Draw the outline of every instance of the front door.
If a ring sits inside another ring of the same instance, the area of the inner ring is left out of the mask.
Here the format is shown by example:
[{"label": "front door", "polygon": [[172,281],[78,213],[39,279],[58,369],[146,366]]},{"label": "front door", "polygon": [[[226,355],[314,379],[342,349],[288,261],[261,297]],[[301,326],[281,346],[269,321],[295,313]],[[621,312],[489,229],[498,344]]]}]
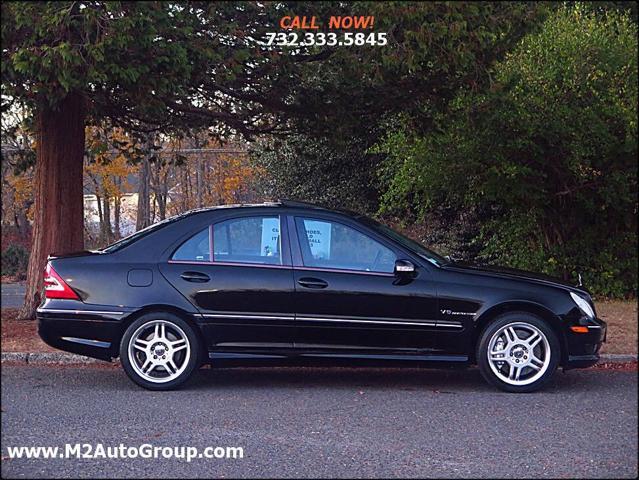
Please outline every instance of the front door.
[{"label": "front door", "polygon": [[181,245],[166,264],[161,265],[161,271],[174,286],[200,310],[202,316],[201,323],[210,349],[221,352],[250,352],[257,353],[275,348],[292,349],[295,323],[292,302],[294,292],[292,271],[287,236],[283,235],[279,216],[249,216],[245,215],[225,220],[202,230]]},{"label": "front door", "polygon": [[295,347],[299,349],[324,351],[353,357],[359,354],[434,353],[438,352],[437,311],[437,297],[435,287],[426,269],[420,267],[414,279],[400,279],[393,274],[395,261],[405,255],[393,245],[353,222],[318,216],[295,216],[289,223],[294,252],[295,305],[298,327],[295,337]]}]

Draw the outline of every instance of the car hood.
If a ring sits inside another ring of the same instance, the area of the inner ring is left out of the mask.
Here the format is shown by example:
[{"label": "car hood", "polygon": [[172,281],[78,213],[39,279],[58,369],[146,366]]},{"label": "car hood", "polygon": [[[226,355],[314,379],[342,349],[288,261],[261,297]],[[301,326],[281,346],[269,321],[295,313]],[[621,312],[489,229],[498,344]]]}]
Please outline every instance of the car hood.
[{"label": "car hood", "polygon": [[481,265],[464,262],[452,262],[443,266],[445,270],[459,271],[467,273],[520,280],[530,282],[544,284],[558,287],[567,290],[589,294],[586,289],[554,277],[542,274],[516,269],[504,267],[488,265]]}]

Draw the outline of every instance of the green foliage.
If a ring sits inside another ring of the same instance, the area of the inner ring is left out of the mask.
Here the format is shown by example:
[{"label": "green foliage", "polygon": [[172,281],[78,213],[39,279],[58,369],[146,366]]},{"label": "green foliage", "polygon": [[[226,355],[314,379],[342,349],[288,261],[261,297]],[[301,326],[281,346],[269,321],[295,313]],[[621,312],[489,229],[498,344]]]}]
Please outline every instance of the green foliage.
[{"label": "green foliage", "polygon": [[487,68],[528,31],[534,28],[547,13],[547,5],[530,3],[418,2],[355,2],[347,4],[353,14],[375,15],[375,31],[388,32],[389,46],[341,48],[317,53],[322,62],[306,62],[298,71],[299,85],[291,97],[291,104],[298,106],[303,115],[293,113],[289,124],[297,133],[287,138],[275,140],[253,150],[253,160],[266,172],[259,189],[268,197],[293,197],[370,213],[376,210],[379,196],[375,174],[381,155],[367,151],[383,134],[398,113],[426,124],[440,111],[461,87],[477,87],[487,81]]},{"label": "green foliage", "polygon": [[[320,63],[308,63],[299,72],[300,83],[293,102],[310,115],[301,117],[295,129],[328,142],[337,134],[341,137],[356,137],[366,142],[376,141],[383,130],[383,122],[394,114],[405,113],[427,125],[434,112],[444,108],[460,87],[478,87],[487,81],[486,71],[494,61],[508,51],[517,40],[540,23],[549,10],[547,4],[528,2],[349,2],[351,14],[375,15],[375,31],[388,33],[389,45],[385,47],[372,47],[368,46],[336,49]],[[315,10],[319,2],[308,9]]]},{"label": "green foliage", "polygon": [[1,270],[3,276],[7,275],[16,276],[20,279],[24,279],[27,269],[29,256],[29,252],[21,245],[10,245],[2,254]]},{"label": "green foliage", "polygon": [[[218,136],[229,131],[252,134],[297,132],[286,140],[264,141],[253,156],[266,175],[261,187],[267,196],[299,197],[367,212],[375,209],[378,192],[382,190],[382,212],[406,219],[436,215],[438,231],[453,225],[452,252],[544,271],[573,279],[579,271],[597,293],[615,295],[636,290],[637,8],[623,2],[549,4],[534,2],[2,2],[2,107],[18,104],[31,112],[60,106],[68,94],[81,93],[88,101],[90,120],[97,125],[103,120],[130,130],[185,130],[210,126]],[[337,14],[375,15],[375,31],[388,33],[388,47],[270,47],[258,42],[266,33],[279,30],[278,20],[284,15],[315,15],[322,20]],[[538,25],[550,14],[541,31]],[[377,149],[369,148],[383,138]]]},{"label": "green foliage", "polygon": [[95,125],[106,117],[115,125],[133,129],[179,129],[215,125],[223,132],[226,127],[247,134],[273,130],[273,114],[286,111],[288,107],[282,99],[290,96],[292,87],[297,86],[295,66],[306,60],[305,50],[296,55],[284,55],[270,50],[256,40],[264,38],[265,32],[277,30],[277,20],[290,8],[286,3],[204,2],[175,3],[171,2],[2,2],[2,91],[4,108],[15,101],[34,111],[44,107],[56,109],[71,92],[79,92],[86,96]]},{"label": "green foliage", "polygon": [[545,24],[539,33],[528,35],[492,72],[493,83],[482,95],[466,89],[455,99],[451,113],[436,118],[437,131],[423,136],[406,125],[389,134],[378,150],[389,155],[380,174],[385,189],[382,211],[388,213],[412,212],[423,218],[439,204],[462,212],[471,208],[479,212],[475,242],[481,245],[481,259],[540,271],[574,280],[580,272],[589,288],[598,294],[616,296],[637,292],[637,25],[629,17],[614,10],[595,13],[579,4],[559,9]]},{"label": "green foliage", "polygon": [[283,140],[278,139],[254,145],[251,154],[251,160],[259,173],[255,188],[263,198],[278,199],[297,199],[347,209],[364,213],[370,213],[376,210],[378,193],[374,186],[374,167],[379,161],[376,155],[360,153],[365,149],[357,139],[346,140],[334,138],[330,141],[299,135],[295,135]]},{"label": "green foliage", "polygon": [[[579,2],[583,8],[590,9],[596,13],[604,15],[609,11],[616,10],[622,13],[626,13],[637,24],[639,11],[637,2],[629,0],[610,1],[608,0],[595,0],[591,1]],[[567,2],[567,5],[573,4],[576,2]]]},{"label": "green foliage", "polygon": [[[424,115],[449,99],[459,86],[483,82],[485,69],[548,10],[544,5],[508,3],[328,2],[2,2],[2,90],[4,106],[16,102],[34,110],[43,106],[56,108],[70,92],[81,92],[89,101],[94,125],[106,117],[115,125],[132,130],[154,128],[183,130],[215,124],[221,133],[228,128],[246,135],[294,129],[330,137],[337,130],[363,138],[375,136],[380,115],[409,110]],[[279,31],[279,18],[296,14],[314,15],[326,23],[331,15],[375,15],[377,31],[389,33],[389,47],[316,48],[264,46],[265,32]]]}]

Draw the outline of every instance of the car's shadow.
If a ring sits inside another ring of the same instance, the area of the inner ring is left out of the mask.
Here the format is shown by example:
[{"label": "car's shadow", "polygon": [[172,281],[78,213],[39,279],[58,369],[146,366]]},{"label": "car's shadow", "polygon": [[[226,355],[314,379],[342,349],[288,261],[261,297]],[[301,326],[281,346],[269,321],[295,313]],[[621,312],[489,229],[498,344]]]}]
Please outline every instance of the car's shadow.
[{"label": "car's shadow", "polygon": [[[215,387],[220,390],[265,388],[276,389],[357,389],[427,391],[446,394],[477,392],[486,392],[501,393],[485,381],[477,368],[448,368],[440,369],[418,368],[357,368],[335,367],[291,367],[209,368],[205,367],[196,372],[193,377],[183,388],[190,390],[208,390]],[[600,372],[588,372],[589,374],[570,372],[566,375],[559,370],[540,393],[563,393],[567,391],[587,391],[601,386],[596,377],[600,377]]]},{"label": "car's shadow", "polygon": [[[460,394],[472,392],[495,393],[509,395],[488,384],[482,377],[477,368],[393,368],[337,367],[252,367],[212,368],[205,366],[194,373],[191,379],[176,392],[187,391],[217,391],[221,392],[234,390],[265,389],[295,390],[308,389],[337,389],[427,391],[445,394]],[[602,380],[608,375],[622,374],[625,372],[611,372],[604,370],[588,369],[566,372],[558,370],[548,384],[536,394],[555,394],[587,392],[617,388],[616,382],[606,382]],[[110,381],[105,380],[103,387],[116,390],[143,391],[131,382],[120,368],[107,368],[102,370],[110,377]]]},{"label": "car's shadow", "polygon": [[188,383],[188,389],[206,389],[213,385],[222,388],[346,388],[350,389],[357,388],[394,389],[415,390],[427,388],[435,390],[447,390],[451,388],[474,389],[483,389],[484,383],[478,370],[472,369],[365,368],[334,367],[252,367],[248,368],[201,368]]}]

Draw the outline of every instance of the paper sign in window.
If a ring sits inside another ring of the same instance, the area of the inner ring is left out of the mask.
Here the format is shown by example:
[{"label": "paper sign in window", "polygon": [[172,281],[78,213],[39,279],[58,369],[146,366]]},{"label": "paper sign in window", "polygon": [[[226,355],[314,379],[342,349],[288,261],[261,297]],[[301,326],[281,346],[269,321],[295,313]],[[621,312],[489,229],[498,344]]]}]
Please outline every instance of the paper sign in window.
[{"label": "paper sign in window", "polygon": [[279,222],[279,218],[264,218],[262,221],[261,248],[260,255],[268,257],[279,255],[280,227]]},{"label": "paper sign in window", "polygon": [[314,259],[330,259],[331,245],[331,224],[327,222],[304,220],[304,225],[311,252]]}]

